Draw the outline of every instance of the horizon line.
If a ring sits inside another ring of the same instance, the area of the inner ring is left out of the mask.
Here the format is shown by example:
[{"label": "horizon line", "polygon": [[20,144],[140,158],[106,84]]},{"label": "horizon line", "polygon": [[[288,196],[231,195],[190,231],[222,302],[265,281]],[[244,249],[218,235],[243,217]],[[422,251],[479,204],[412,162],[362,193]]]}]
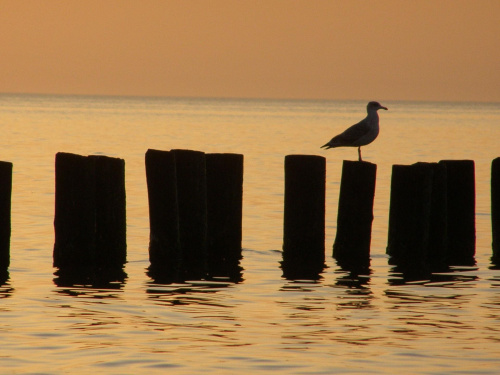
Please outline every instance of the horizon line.
[{"label": "horizon line", "polygon": [[463,99],[457,100],[441,99],[443,100],[423,99],[395,99],[385,98],[387,99],[373,98],[369,99],[365,98],[359,98],[355,99],[351,98],[308,98],[286,97],[268,97],[246,96],[195,96],[181,95],[177,96],[171,95],[150,95],[128,94],[105,94],[101,93],[97,94],[69,93],[32,92],[0,92],[0,96],[13,96],[17,95],[24,96],[48,96],[61,97],[65,96],[82,97],[124,98],[174,99],[185,100],[244,100],[267,101],[298,101],[351,102],[360,102],[376,100],[382,102],[382,101],[391,102],[406,102],[429,103],[454,103],[487,104],[500,104],[500,101]]}]

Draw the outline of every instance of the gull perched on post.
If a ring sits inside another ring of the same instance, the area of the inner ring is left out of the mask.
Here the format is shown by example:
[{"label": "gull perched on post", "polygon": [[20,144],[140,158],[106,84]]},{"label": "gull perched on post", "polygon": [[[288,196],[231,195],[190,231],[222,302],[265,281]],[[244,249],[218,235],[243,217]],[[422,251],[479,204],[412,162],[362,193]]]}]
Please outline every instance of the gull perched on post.
[{"label": "gull perched on post", "polygon": [[327,143],[320,147],[326,149],[338,147],[358,147],[358,153],[359,161],[362,161],[361,152],[361,147],[369,144],[375,140],[379,132],[379,117],[377,111],[380,109],[389,110],[376,101],[370,101],[367,106],[367,117],[356,124],[351,126],[342,133],[334,137]]}]

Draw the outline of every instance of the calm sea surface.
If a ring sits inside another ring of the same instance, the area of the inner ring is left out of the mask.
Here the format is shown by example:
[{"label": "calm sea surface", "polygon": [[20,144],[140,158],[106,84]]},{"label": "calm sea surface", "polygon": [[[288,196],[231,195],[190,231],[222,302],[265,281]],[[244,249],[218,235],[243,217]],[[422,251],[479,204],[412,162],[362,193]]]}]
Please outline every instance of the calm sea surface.
[{"label": "calm sea surface", "polygon": [[[272,373],[277,374],[388,374],[498,374],[500,370],[500,271],[491,265],[490,169],[492,160],[500,155],[500,104],[383,102],[390,110],[381,112],[381,133],[374,143],[362,149],[364,159],[378,165],[373,227],[371,274],[353,279],[338,267],[330,254],[336,230],[336,219],[342,160],[357,160],[356,148],[323,151],[318,147],[365,115],[366,102],[233,100],[0,95],[1,160],[13,162],[11,265],[8,279],[0,285],[0,374],[128,374],[151,373],[198,374]],[[213,152],[233,152],[245,155],[242,282],[199,282],[169,285],[156,284],[147,276],[149,228],[144,156],[148,148],[168,150],[181,148]],[[477,211],[476,267],[456,268],[434,280],[405,283],[392,269],[385,254],[388,226],[389,191],[392,165],[445,159],[473,159],[476,164]],[[102,154],[126,159],[128,262],[125,267],[126,279],[101,289],[80,285],[57,287],[52,265],[54,198],[54,158],[59,151],[83,154]],[[327,157],[326,249],[328,266],[318,282],[284,280],[280,269],[283,213],[284,156],[290,154],[315,154]]]}]

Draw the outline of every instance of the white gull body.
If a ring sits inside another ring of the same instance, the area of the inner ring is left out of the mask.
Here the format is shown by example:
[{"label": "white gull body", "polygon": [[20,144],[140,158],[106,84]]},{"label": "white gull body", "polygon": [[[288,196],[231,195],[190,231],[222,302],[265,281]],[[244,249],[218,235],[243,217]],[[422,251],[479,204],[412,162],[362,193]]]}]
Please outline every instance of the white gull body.
[{"label": "white gull body", "polygon": [[369,144],[375,140],[379,133],[379,121],[378,110],[380,109],[389,110],[378,102],[372,101],[367,104],[367,117],[356,124],[351,126],[342,133],[334,137],[327,143],[320,147],[326,149],[338,147],[358,147],[358,153],[359,161],[362,161],[361,152],[361,147]]}]

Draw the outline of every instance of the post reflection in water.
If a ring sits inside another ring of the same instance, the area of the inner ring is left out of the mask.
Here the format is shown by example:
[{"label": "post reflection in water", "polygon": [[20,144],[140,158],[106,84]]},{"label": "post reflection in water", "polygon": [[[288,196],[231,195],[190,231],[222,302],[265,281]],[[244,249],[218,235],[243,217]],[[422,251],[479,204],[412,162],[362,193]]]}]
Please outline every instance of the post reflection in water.
[{"label": "post reflection in water", "polygon": [[14,289],[10,284],[10,275],[8,271],[9,270],[4,270],[0,272],[0,299],[11,297],[12,293],[13,293]]},{"label": "post reflection in water", "polygon": [[[194,280],[219,281],[228,281],[232,283],[239,283],[243,281],[243,273],[244,269],[240,264],[239,259],[236,261],[226,262],[225,264],[219,265],[219,268],[211,267],[209,271],[206,275]],[[155,284],[166,284],[181,283],[193,280],[192,278],[181,277],[178,272],[173,272],[165,267],[166,268],[156,268],[148,267],[146,274]]]},{"label": "post reflection in water", "polygon": [[146,292],[149,299],[160,305],[167,306],[192,305],[200,305],[226,307],[231,307],[220,303],[216,298],[209,298],[214,294],[226,288],[230,288],[234,285],[232,282],[200,281],[193,281],[180,284],[158,284],[153,282],[147,283]]},{"label": "post reflection in water", "polygon": [[354,308],[358,309],[367,308],[373,308],[372,299],[374,298],[373,293],[370,288],[370,276],[372,272],[371,268],[348,270],[341,268],[336,273],[341,274],[336,279],[335,287],[344,289],[345,293],[345,300],[339,303],[339,308]]},{"label": "post reflection in water", "polygon": [[215,343],[226,346],[243,346],[247,344],[237,335],[242,326],[234,310],[238,307],[228,297],[229,289],[235,288],[236,283],[228,281],[195,281],[182,283],[164,284],[159,284],[152,282],[147,283],[146,287],[147,299],[160,309],[148,317],[148,325],[165,334],[156,339],[156,345],[161,348],[169,348],[168,351],[173,350],[173,346],[190,342],[194,340],[209,343]]},{"label": "post reflection in water", "polygon": [[[349,271],[339,268],[334,271],[335,276],[333,285],[323,279],[306,281],[302,280],[289,281],[279,289],[284,293],[276,303],[284,313],[284,317],[276,323],[281,326],[283,344],[287,350],[304,351],[314,347],[318,351],[318,342],[330,343],[331,346],[335,343],[362,346],[368,345],[377,339],[378,333],[371,331],[376,324],[377,313],[376,308],[372,303],[375,298],[374,294],[370,287],[370,269],[362,272]],[[340,350],[345,352],[347,347]],[[324,348],[327,352],[328,345]]]},{"label": "post reflection in water", "polygon": [[304,266],[304,264],[289,262],[281,261],[280,265],[283,272],[282,277],[288,280],[321,280],[322,278],[321,273],[325,270],[326,266],[324,262],[311,265]]},{"label": "post reflection in water", "polygon": [[52,280],[57,287],[56,292],[73,296],[90,295],[97,298],[116,298],[116,291],[121,292],[126,283],[127,275],[123,268],[112,268],[100,269],[86,268],[80,269],[68,268],[60,268],[54,274],[56,277]]},{"label": "post reflection in water", "polygon": [[[389,311],[392,315],[394,320],[391,324],[391,332],[398,334],[404,334],[416,340],[423,338],[435,338],[439,340],[444,340],[442,333],[447,332],[448,337],[455,337],[455,344],[460,346],[467,335],[462,331],[475,329],[474,309],[470,310],[470,305],[475,300],[475,293],[466,290],[451,281],[449,282],[418,284],[409,284],[405,287],[400,289],[389,289],[384,292],[389,304]],[[463,320],[463,315],[470,315],[470,320]]]},{"label": "post reflection in water", "polygon": [[418,272],[397,266],[390,268],[388,279],[388,283],[395,286],[398,285],[413,284],[428,285],[458,285],[463,288],[462,283],[465,283],[473,281],[477,279],[476,275],[470,273],[478,270],[478,266],[472,266],[468,267],[464,266],[450,266],[447,271],[439,272]]}]

